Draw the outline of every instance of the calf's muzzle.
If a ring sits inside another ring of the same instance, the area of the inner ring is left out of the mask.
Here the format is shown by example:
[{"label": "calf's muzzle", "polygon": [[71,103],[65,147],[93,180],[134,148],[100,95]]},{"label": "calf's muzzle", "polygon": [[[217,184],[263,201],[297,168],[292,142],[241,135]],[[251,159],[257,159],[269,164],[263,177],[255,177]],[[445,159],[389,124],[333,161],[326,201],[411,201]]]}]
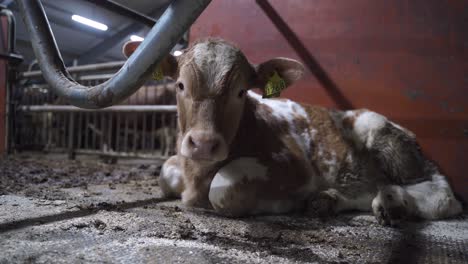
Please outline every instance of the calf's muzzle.
[{"label": "calf's muzzle", "polygon": [[227,156],[227,148],[225,140],[221,136],[220,134],[213,131],[191,130],[185,136],[182,142],[181,149],[181,153],[182,155],[192,159],[201,160],[219,161],[224,160]]}]

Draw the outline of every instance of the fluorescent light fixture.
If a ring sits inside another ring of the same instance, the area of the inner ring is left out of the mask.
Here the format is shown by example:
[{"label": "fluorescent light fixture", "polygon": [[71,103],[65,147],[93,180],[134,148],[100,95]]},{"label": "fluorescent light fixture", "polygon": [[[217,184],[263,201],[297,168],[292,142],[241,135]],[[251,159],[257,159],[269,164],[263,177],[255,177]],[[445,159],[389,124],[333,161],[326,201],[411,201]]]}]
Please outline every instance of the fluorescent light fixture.
[{"label": "fluorescent light fixture", "polygon": [[131,41],[142,41],[145,39],[141,37],[136,35],[131,35],[130,38]]},{"label": "fluorescent light fixture", "polygon": [[105,31],[108,29],[108,26],[106,25],[90,19],[77,15],[72,15],[72,20],[100,30]]},{"label": "fluorescent light fixture", "polygon": [[177,51],[174,51],[173,55],[175,56],[179,56],[183,54],[183,52],[179,50],[175,50]]}]

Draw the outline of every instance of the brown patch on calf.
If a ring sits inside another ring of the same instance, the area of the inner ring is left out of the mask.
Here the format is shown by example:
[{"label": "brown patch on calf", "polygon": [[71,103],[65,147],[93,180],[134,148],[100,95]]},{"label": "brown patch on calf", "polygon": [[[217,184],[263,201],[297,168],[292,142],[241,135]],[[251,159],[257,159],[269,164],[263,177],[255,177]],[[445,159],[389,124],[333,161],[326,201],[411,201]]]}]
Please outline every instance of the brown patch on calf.
[{"label": "brown patch on calf", "polygon": [[347,130],[352,130],[354,128],[355,120],[356,122],[356,117],[355,115],[351,115],[351,116],[344,117],[342,121],[343,128]]},{"label": "brown patch on calf", "polygon": [[312,128],[316,129],[315,139],[317,140],[312,141],[313,153],[310,162],[316,164],[319,170],[322,175],[326,174],[329,170],[331,165],[326,163],[327,160],[334,158],[336,162],[337,170],[341,169],[341,167],[345,165],[347,156],[352,150],[348,142],[345,140],[341,131],[336,125],[330,114],[329,110],[321,107],[311,106],[306,106],[306,110],[309,116]]},{"label": "brown patch on calf", "polygon": [[[309,161],[304,158],[303,150],[291,136],[291,132],[289,126],[285,120],[279,120],[273,116],[273,110],[267,105],[259,103],[254,99],[248,98],[239,130],[236,137],[231,146],[231,153],[230,160],[240,157],[256,157],[260,163],[267,167],[268,180],[257,184],[256,191],[258,199],[269,200],[275,199],[276,200],[285,199],[300,200],[304,197],[295,197],[300,189],[307,185],[312,177],[317,176],[317,170]],[[280,153],[284,154],[285,159],[275,161],[271,155]],[[295,120],[302,127],[306,126],[306,120],[302,118],[302,120]]]}]

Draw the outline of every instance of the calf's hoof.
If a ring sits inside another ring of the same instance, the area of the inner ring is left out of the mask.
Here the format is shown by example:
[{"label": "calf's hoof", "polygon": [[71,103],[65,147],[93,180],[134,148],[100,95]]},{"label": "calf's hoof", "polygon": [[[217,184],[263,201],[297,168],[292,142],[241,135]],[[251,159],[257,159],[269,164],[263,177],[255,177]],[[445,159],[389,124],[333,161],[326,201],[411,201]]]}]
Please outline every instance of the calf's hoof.
[{"label": "calf's hoof", "polygon": [[400,225],[401,223],[409,218],[409,206],[408,201],[409,200],[405,199],[404,191],[401,187],[395,186],[390,188],[386,188],[380,191],[379,192],[372,202],[372,209],[377,221],[382,225],[386,226],[390,226],[394,227]]},{"label": "calf's hoof", "polygon": [[330,217],[336,215],[337,211],[338,197],[336,193],[332,191],[324,191],[317,194],[312,195],[307,201],[306,208],[306,214],[312,216],[316,216],[322,218]]},{"label": "calf's hoof", "polygon": [[186,189],[182,194],[182,202],[186,207],[199,208],[207,209],[211,209],[213,208],[209,200],[208,199],[207,195],[202,195],[196,191],[191,191],[193,190]]}]

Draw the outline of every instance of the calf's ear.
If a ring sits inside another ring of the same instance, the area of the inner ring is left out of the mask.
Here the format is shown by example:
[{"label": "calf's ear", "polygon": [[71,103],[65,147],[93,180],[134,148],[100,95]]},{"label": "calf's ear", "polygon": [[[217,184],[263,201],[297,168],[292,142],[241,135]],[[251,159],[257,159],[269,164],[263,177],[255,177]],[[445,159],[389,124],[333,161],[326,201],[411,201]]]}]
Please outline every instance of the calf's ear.
[{"label": "calf's ear", "polygon": [[302,78],[304,71],[304,66],[299,61],[287,58],[278,57],[264,62],[260,64],[255,66],[256,76],[254,83],[254,86],[261,89],[265,91],[266,87],[273,81],[277,80],[281,81],[284,85],[283,89],[289,86],[296,81]]},{"label": "calf's ear", "polygon": [[129,41],[125,43],[124,44],[122,50],[123,55],[127,58],[129,58],[134,52],[141,43],[141,41]]},{"label": "calf's ear", "polygon": [[[176,59],[173,55],[169,54],[159,63],[158,71],[159,72],[155,74],[161,74],[165,76],[169,76],[173,78],[174,79],[176,79],[178,74],[178,63]],[[143,41],[128,41],[123,45],[122,52],[126,58],[129,58],[135,51],[141,43]]]}]

